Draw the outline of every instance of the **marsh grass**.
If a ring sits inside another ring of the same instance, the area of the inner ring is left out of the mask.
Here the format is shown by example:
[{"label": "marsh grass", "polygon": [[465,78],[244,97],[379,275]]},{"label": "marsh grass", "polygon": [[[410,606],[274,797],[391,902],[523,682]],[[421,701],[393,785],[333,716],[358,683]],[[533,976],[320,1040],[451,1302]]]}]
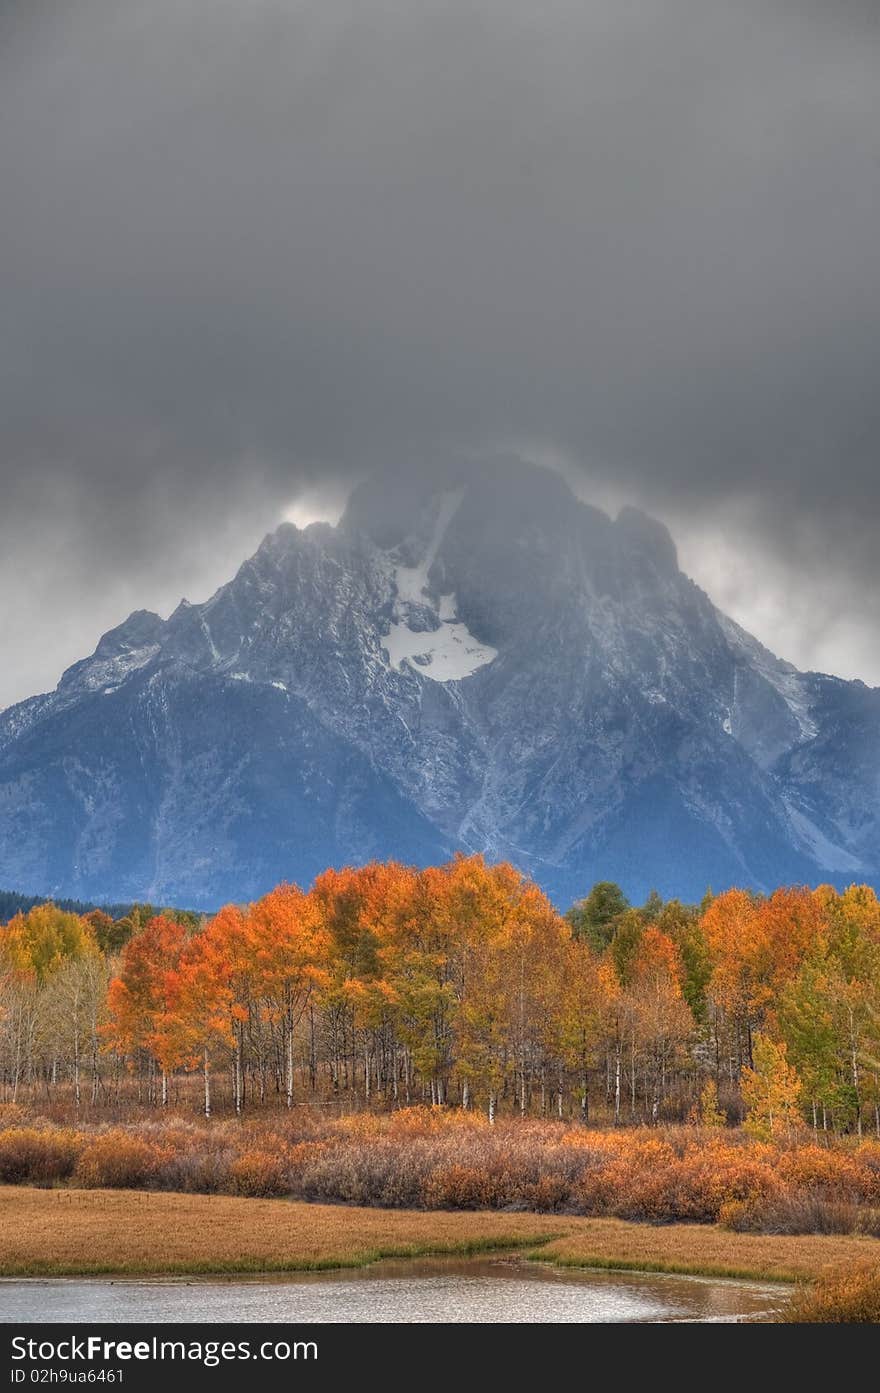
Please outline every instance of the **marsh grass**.
[{"label": "marsh grass", "polygon": [[840,1264],[865,1264],[876,1249],[876,1240],[862,1236],[737,1234],[714,1225],[678,1224],[656,1226],[611,1219],[573,1220],[571,1230],[562,1238],[552,1239],[529,1256],[564,1267],[598,1267],[611,1269],[792,1282],[818,1278]]},{"label": "marsh grass", "polygon": [[861,1269],[869,1260],[873,1241],[862,1237],[740,1235],[711,1226],[634,1224],[615,1219],[539,1216],[527,1213],[380,1210],[285,1201],[133,1191],[40,1190],[28,1187],[0,1187],[0,1276],[245,1274],[302,1272],[364,1266],[382,1259],[514,1252],[560,1266],[675,1273],[793,1282],[826,1274],[842,1264]]},{"label": "marsh grass", "polygon": [[828,1274],[811,1286],[804,1286],[795,1297],[787,1311],[778,1315],[777,1320],[792,1323],[869,1323],[880,1324],[880,1262],[845,1269]]},{"label": "marsh grass", "polygon": [[363,1266],[381,1259],[432,1256],[465,1256],[533,1247],[564,1230],[533,1214],[472,1214],[375,1210],[271,1200],[129,1191],[40,1190],[27,1187],[0,1188],[0,1274],[7,1276],[277,1273]]}]

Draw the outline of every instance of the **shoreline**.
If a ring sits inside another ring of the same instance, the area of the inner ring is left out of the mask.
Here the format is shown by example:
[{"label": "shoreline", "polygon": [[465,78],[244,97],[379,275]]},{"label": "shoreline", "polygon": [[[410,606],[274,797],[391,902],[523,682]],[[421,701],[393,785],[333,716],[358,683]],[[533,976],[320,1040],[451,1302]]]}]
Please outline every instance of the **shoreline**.
[{"label": "shoreline", "polygon": [[416,1279],[455,1270],[495,1273],[499,1270],[549,1279],[569,1273],[599,1276],[613,1275],[680,1278],[687,1280],[773,1287],[788,1291],[798,1284],[787,1279],[690,1271],[686,1272],[643,1269],[628,1266],[558,1264],[541,1258],[537,1251],[492,1248],[466,1254],[449,1252],[387,1257],[351,1264],[282,1270],[178,1272],[79,1272],[0,1275],[0,1294],[5,1284],[88,1283],[99,1285],[154,1283],[185,1286],[202,1283],[233,1284],[282,1284],[304,1280],[343,1277],[354,1273],[379,1278],[406,1276]]},{"label": "shoreline", "polygon": [[880,1240],[863,1236],[737,1234],[711,1225],[651,1225],[620,1220],[496,1211],[381,1209],[156,1191],[41,1189],[8,1185],[0,1189],[0,1278],[87,1278],[281,1276],[361,1268],[383,1261],[504,1256],[558,1267],[786,1283],[812,1280],[839,1266],[872,1260],[880,1264]]}]

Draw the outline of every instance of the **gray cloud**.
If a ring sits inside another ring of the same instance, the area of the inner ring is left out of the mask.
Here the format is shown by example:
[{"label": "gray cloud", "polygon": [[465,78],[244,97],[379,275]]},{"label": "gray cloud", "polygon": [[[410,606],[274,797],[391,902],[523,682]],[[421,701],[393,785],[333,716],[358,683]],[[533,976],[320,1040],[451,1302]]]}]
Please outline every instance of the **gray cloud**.
[{"label": "gray cloud", "polygon": [[132,606],[170,607],[183,592],[196,599],[222,580],[304,487],[315,506],[373,464],[500,442],[563,460],[585,496],[642,502],[674,526],[685,562],[720,602],[791,659],[880,682],[880,628],[876,616],[880,310],[880,25],[874,5],[695,0],[468,0],[319,0],[150,0],[68,0],[63,4],[8,2],[0,17],[0,285],[3,313],[0,341],[0,704],[48,684]]}]

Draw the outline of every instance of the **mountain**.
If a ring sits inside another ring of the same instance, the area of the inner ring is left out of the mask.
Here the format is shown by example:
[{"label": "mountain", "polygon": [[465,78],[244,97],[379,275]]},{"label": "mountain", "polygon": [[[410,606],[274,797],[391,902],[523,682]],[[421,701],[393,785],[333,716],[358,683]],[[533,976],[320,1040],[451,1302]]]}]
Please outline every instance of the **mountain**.
[{"label": "mountain", "polygon": [[392,856],[419,864],[446,858],[458,847],[513,860],[564,906],[598,878],[617,879],[634,899],[656,887],[661,893],[698,898],[707,887],[880,878],[880,690],[797,669],[779,660],[718,610],[679,568],[674,544],[664,526],[630,507],[613,519],[576,499],[561,476],[517,461],[500,460],[436,475],[431,485],[390,471],[357,488],[339,525],[280,526],[206,604],[182,603],[167,621],[141,610],[102,638],[93,655],[69,668],[52,694],[34,697],[0,714],[0,883],[87,899],[145,899],[204,907],[253,897],[285,877],[306,883],[325,866]]}]

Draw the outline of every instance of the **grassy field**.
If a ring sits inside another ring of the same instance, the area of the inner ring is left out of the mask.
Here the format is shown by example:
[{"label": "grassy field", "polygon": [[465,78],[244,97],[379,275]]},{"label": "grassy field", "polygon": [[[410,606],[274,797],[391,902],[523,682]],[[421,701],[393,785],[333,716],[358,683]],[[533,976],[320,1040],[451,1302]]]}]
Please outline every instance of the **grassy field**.
[{"label": "grassy field", "polygon": [[114,1190],[41,1189],[0,1186],[0,1275],[171,1274],[280,1272],[364,1265],[381,1258],[471,1254],[515,1249],[557,1264],[787,1280],[816,1277],[836,1267],[880,1260],[880,1242],[860,1236],[775,1236],[731,1233],[711,1225],[644,1225],[617,1220],[493,1212],[392,1210],[229,1197]]},{"label": "grassy field", "polygon": [[0,1275],[33,1275],[275,1272],[362,1266],[387,1256],[462,1255],[525,1247],[568,1232],[568,1224],[532,1214],[440,1212],[371,1209],[270,1200],[118,1190],[41,1190],[28,1187],[0,1187]]},{"label": "grassy field", "polygon": [[612,1219],[572,1219],[569,1233],[542,1246],[533,1256],[563,1266],[579,1266],[790,1281],[816,1278],[842,1266],[875,1262],[880,1268],[880,1242],[872,1237],[853,1235],[776,1235],[732,1233],[715,1225],[684,1224],[655,1226]]}]

